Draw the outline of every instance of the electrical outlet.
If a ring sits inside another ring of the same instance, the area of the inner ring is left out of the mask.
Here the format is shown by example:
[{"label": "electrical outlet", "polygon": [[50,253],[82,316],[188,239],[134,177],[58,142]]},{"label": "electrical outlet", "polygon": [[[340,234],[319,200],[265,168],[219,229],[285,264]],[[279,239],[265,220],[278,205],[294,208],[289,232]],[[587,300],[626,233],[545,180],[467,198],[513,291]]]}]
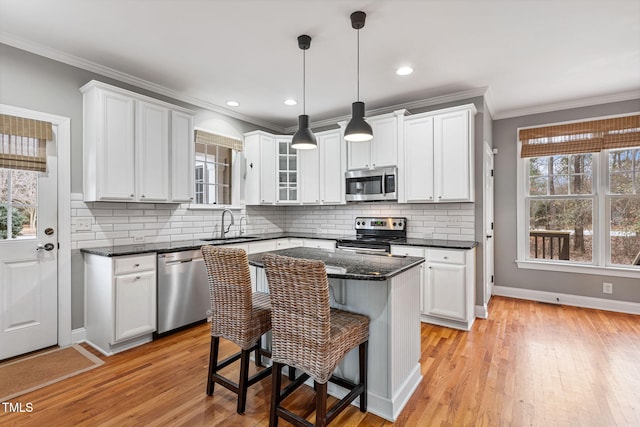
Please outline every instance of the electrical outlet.
[{"label": "electrical outlet", "polygon": [[603,282],[603,291],[601,291],[605,294],[612,294],[613,292],[613,284],[611,283]]},{"label": "electrical outlet", "polygon": [[78,231],[91,231],[91,218],[76,218],[75,221],[75,230]]},{"label": "electrical outlet", "polygon": [[135,235],[137,236],[133,236],[133,241],[137,243],[143,243],[144,241],[144,236],[140,235]]}]

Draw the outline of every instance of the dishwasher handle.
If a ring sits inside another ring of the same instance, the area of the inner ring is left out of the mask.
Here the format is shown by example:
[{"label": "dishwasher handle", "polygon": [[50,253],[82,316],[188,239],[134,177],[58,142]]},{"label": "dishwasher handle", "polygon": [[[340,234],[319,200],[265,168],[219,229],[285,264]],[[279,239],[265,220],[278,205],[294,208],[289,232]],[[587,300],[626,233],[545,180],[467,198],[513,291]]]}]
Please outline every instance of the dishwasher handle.
[{"label": "dishwasher handle", "polygon": [[190,258],[188,259],[177,260],[171,261],[167,261],[164,263],[166,267],[167,266],[177,265],[185,263],[189,263],[193,261],[194,260]]}]

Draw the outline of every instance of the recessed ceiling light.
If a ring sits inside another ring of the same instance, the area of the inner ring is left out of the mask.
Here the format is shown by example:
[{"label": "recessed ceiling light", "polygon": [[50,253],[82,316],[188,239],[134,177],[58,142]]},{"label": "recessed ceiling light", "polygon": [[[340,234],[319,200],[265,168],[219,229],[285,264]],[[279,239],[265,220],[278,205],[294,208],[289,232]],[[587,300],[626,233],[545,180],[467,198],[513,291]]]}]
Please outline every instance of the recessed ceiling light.
[{"label": "recessed ceiling light", "polygon": [[396,74],[403,76],[411,74],[413,72],[413,68],[412,68],[408,66],[404,66],[397,69]]},{"label": "recessed ceiling light", "polygon": [[293,106],[297,105],[297,101],[293,99],[286,99],[284,102],[284,104],[289,106]]},{"label": "recessed ceiling light", "polygon": [[238,107],[240,105],[239,102],[230,100],[226,102],[226,105],[232,107]]}]

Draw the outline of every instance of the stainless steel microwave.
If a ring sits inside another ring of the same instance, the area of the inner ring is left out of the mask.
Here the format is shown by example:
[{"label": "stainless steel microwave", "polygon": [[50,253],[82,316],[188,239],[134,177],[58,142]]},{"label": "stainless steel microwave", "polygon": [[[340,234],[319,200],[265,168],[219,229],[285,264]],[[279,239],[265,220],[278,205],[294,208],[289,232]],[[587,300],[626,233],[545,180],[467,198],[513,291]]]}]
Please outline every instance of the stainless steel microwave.
[{"label": "stainless steel microwave", "polygon": [[363,170],[354,170],[345,172],[346,187],[346,201],[350,202],[365,201],[392,201],[397,200],[397,167],[380,168]]}]

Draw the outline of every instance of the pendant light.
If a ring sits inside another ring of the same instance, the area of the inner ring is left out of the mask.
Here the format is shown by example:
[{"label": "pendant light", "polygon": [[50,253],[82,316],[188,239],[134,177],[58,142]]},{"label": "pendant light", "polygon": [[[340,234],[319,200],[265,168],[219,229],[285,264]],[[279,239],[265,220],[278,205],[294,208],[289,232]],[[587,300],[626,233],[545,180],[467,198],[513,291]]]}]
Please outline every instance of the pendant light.
[{"label": "pendant light", "polygon": [[365,23],[366,15],[363,11],[356,11],[350,15],[352,27],[357,30],[357,101],[352,104],[352,118],[346,127],[344,136],[345,140],[353,142],[366,141],[370,141],[373,137],[373,132],[371,127],[364,119],[365,107],[364,103],[360,101],[359,90],[359,70],[360,66],[359,61],[359,30],[364,27]]},{"label": "pendant light", "polygon": [[299,121],[299,127],[297,132],[293,135],[291,147],[297,150],[302,149],[312,149],[317,148],[317,142],[315,136],[309,128],[309,117],[306,113],[305,74],[306,70],[305,57],[305,51],[310,48],[311,37],[307,35],[301,35],[297,38],[299,47],[303,52],[303,114],[298,117]]}]

